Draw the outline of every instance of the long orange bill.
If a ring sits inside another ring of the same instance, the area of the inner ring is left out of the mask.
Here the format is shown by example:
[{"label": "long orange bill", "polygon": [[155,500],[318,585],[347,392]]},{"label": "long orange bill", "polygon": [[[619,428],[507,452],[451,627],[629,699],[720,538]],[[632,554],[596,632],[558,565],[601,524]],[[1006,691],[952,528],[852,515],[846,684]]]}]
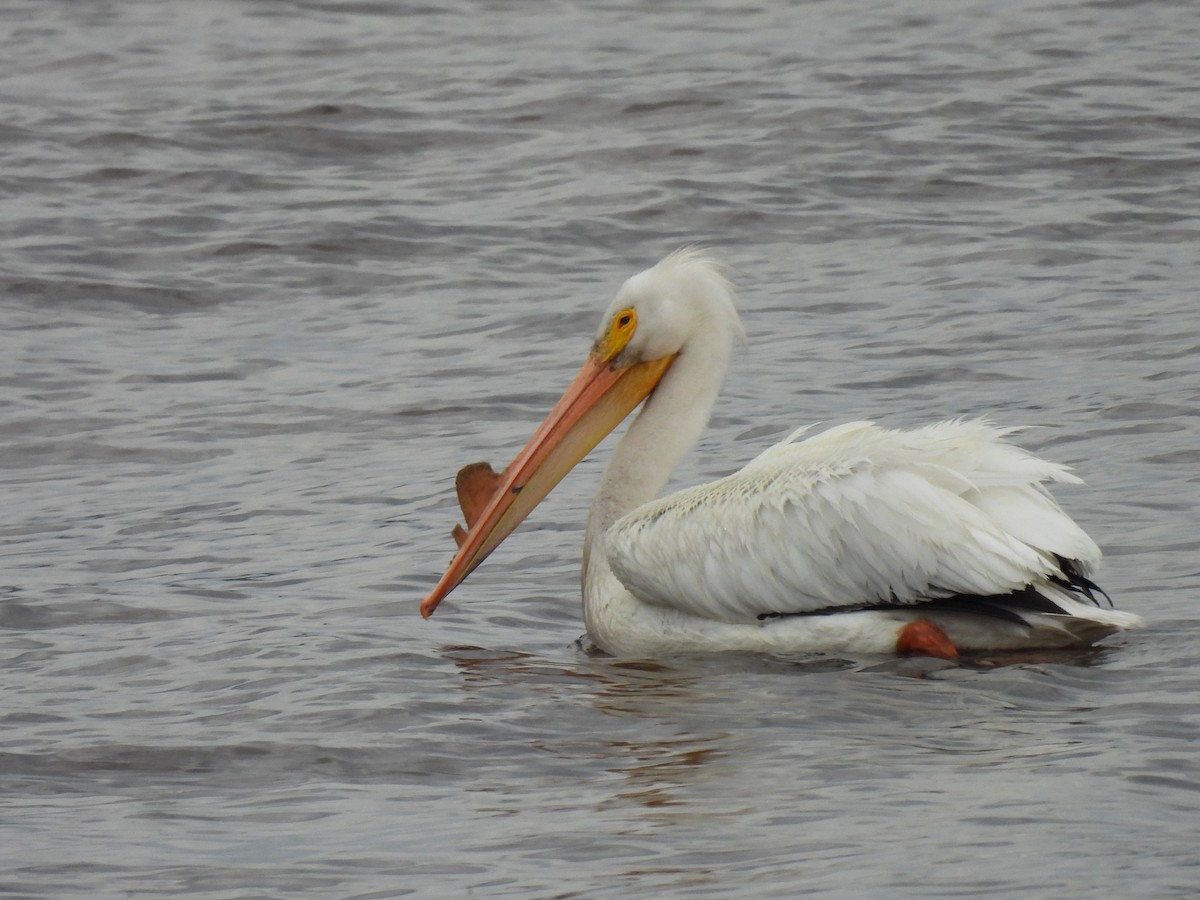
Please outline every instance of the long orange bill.
[{"label": "long orange bill", "polygon": [[456,528],[455,537],[459,547],[446,572],[420,606],[421,616],[429,618],[442,600],[484,560],[583,457],[651,392],[674,359],[674,355],[620,367],[594,351],[537,431],[504,472],[498,475],[483,463],[466,467],[459,475],[459,495],[469,529]]}]

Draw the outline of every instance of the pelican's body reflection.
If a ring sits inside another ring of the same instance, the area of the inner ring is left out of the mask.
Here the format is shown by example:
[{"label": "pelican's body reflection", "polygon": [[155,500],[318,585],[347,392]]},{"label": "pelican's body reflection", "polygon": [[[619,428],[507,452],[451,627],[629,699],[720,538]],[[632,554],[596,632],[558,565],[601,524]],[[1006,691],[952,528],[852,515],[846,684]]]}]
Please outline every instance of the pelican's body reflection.
[{"label": "pelican's body reflection", "polygon": [[741,756],[754,735],[731,731],[729,719],[717,713],[738,701],[729,675],[758,676],[807,669],[826,671],[854,665],[844,660],[819,659],[804,663],[788,663],[755,657],[685,658],[670,661],[622,660],[589,651],[558,660],[514,650],[490,650],[473,647],[447,647],[441,652],[464,673],[462,689],[469,693],[507,692],[511,687],[540,696],[538,702],[521,704],[530,718],[521,720],[522,731],[513,738],[556,762],[554,770],[571,773],[571,777],[620,776],[609,796],[598,803],[597,808],[634,804],[657,810],[686,807],[686,788],[706,779],[719,778],[729,759]]}]

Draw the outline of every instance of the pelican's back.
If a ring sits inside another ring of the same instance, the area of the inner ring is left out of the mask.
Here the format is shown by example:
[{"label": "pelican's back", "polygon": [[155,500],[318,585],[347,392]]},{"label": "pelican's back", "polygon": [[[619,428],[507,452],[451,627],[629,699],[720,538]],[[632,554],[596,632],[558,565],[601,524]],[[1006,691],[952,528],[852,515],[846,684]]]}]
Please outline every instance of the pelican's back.
[{"label": "pelican's back", "polygon": [[1062,510],[1043,485],[1047,482],[1080,482],[1064,467],[1038,458],[1005,440],[1013,429],[1001,429],[982,421],[949,421],[913,430],[889,430],[864,421],[846,424],[802,440],[804,428],[770,448],[734,475],[648,503],[617,521],[605,537],[611,568],[627,589],[643,601],[726,622],[747,622],[763,616],[836,611],[875,605],[908,605],[951,597],[1004,595],[1044,585],[1048,588],[1090,575],[1100,561],[1100,548]]}]

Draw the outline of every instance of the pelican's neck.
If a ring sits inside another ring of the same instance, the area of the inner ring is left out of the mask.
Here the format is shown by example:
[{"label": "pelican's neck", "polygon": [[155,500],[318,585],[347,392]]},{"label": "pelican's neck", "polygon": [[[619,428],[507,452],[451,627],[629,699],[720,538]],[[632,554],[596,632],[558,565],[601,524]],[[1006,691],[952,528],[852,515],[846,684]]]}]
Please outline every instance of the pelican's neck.
[{"label": "pelican's neck", "polygon": [[703,431],[725,374],[730,353],[729,338],[719,334],[709,334],[693,340],[681,352],[645,403],[614,450],[589,514],[584,556],[585,572],[591,548],[618,518],[657,497],[675,468]]}]

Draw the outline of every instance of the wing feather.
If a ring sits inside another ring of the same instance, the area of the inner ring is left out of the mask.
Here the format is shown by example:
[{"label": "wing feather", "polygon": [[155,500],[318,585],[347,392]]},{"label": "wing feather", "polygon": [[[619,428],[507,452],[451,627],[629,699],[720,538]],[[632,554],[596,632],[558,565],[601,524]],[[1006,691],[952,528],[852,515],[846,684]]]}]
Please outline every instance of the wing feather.
[{"label": "wing feather", "polygon": [[882,603],[907,604],[960,595],[986,596],[1013,592],[1061,574],[1061,559],[1077,560],[1086,571],[1099,562],[1099,548],[1061,509],[1041,484],[1046,481],[1079,481],[1061,466],[1042,460],[1004,440],[1009,432],[980,421],[952,421],[912,431],[887,430],[866,422],[848,423],[800,441],[803,429],[768,449],[739,472],[718,481],[669,495],[618,520],[606,535],[605,547],[614,574],[641,600],[713,619],[735,622],[770,613],[806,613]]}]

